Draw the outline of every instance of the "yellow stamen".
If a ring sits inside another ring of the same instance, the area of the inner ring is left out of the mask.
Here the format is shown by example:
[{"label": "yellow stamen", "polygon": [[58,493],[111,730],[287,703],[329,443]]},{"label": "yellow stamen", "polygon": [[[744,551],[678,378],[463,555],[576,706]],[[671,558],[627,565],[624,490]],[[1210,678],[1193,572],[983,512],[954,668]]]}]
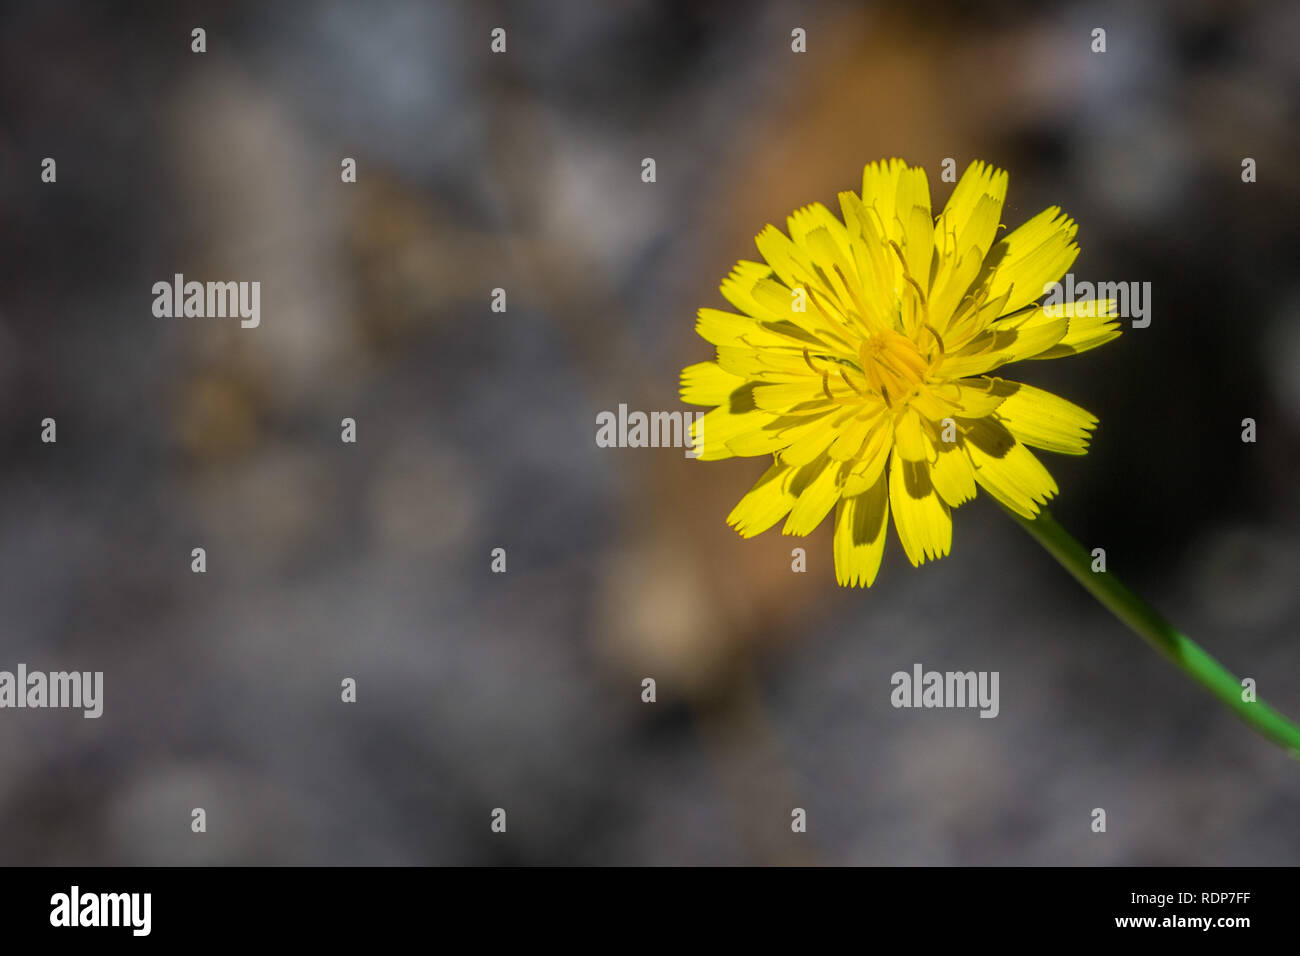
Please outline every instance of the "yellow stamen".
[{"label": "yellow stamen", "polygon": [[863,342],[859,350],[859,358],[864,376],[869,386],[883,396],[888,404],[893,405],[889,395],[904,396],[916,390],[924,381],[930,365],[921,354],[912,340],[897,332],[890,330],[885,330],[874,334]]}]

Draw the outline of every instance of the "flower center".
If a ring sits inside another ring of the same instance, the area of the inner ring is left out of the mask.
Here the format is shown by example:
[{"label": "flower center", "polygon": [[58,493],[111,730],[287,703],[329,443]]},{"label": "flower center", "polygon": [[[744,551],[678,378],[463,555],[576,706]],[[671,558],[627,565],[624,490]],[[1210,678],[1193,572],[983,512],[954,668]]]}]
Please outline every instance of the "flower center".
[{"label": "flower center", "polygon": [[891,330],[873,333],[859,348],[859,357],[864,375],[869,385],[881,394],[889,405],[908,397],[924,382],[929,365],[912,340],[897,332]]}]

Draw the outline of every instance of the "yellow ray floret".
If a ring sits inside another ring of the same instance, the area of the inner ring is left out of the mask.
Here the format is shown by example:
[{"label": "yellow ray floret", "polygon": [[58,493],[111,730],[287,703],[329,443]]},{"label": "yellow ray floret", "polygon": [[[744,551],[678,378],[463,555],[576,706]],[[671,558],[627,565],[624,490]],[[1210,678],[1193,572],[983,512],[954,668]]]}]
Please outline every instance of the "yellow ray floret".
[{"label": "yellow ray floret", "polygon": [[1044,287],[1060,280],[1078,255],[1075,223],[1054,206],[998,239],[1008,174],[978,160],[970,165],[935,218],[925,171],[896,159],[866,165],[861,193],[840,193],[841,217],[817,203],[791,213],[784,232],[769,224],[755,240],[764,261],[740,261],[720,286],[723,296],[737,312],[701,308],[695,328],[716,350],[716,358],[683,369],[680,394],[686,403],[713,407],[694,424],[692,435],[700,459],[770,455],[773,463],[726,519],[744,537],[758,534],[784,521],[783,534],[807,535],[833,513],[836,580],[843,586],[870,586],[878,574],[890,515],[902,548],[913,566],[945,556],[952,547],[952,510],[975,496],[978,487],[1021,516],[1033,517],[1058,488],[1030,447],[1065,454],[1085,454],[1097,418],[1050,392],[989,374],[1014,361],[1062,357],[1098,347],[1121,334],[1114,301],[1100,300],[1038,306]]}]

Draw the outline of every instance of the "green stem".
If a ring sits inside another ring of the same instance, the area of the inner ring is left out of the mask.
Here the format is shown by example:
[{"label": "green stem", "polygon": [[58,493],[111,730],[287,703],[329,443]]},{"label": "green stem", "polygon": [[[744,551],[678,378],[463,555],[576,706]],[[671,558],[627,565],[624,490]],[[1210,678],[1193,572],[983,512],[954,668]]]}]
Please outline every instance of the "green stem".
[{"label": "green stem", "polygon": [[1189,638],[1175,629],[1158,613],[1109,572],[1093,572],[1091,554],[1043,509],[1036,519],[1027,519],[1007,509],[1009,513],[1077,580],[1110,611],[1148,643],[1216,697],[1245,723],[1262,736],[1288,750],[1293,757],[1300,758],[1300,727],[1261,700],[1243,701],[1241,681]]}]

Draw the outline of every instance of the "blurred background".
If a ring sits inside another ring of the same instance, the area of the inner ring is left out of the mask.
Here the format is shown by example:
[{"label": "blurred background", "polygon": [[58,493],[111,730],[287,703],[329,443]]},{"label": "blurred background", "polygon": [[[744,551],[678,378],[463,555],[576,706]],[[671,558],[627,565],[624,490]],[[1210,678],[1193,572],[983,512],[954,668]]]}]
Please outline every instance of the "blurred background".
[{"label": "blurred background", "polygon": [[[52,2],[2,6],[0,54],[0,669],[104,670],[105,712],[0,711],[0,864],[1298,864],[1300,767],[1246,729],[1116,622],[984,496],[957,511],[951,557],[912,570],[892,532],[878,583],[867,592],[835,588],[828,526],[809,539],[737,537],[724,516],[766,467],[758,458],[701,464],[675,449],[597,449],[594,418],[601,409],[676,409],[679,368],[712,356],[692,322],[765,223],[859,185],[864,162],[896,155],[928,168],[937,208],[952,188],[937,181],[941,160],[984,158],[1010,170],[1009,226],[1057,203],[1080,222],[1078,279],[1151,281],[1152,323],[1091,354],[1009,370],[1090,408],[1102,421],[1088,457],[1043,456],[1062,488],[1054,513],[1117,573],[1285,712],[1300,716],[1300,284],[1294,269],[1300,214],[1300,6],[1288,2],[1044,3],[261,3],[117,5]],[[890,707],[890,674],[919,662],[928,669],[1000,671],[1001,715]],[[152,316],[153,282],[186,278],[261,281],[261,324]],[[790,833],[791,808],[807,809],[808,833]],[[489,53],[489,31],[507,29],[507,53]],[[341,418],[357,419],[357,444],[340,443]],[[357,183],[340,183],[341,158],[356,158]],[[807,548],[807,574],[791,573],[793,546]],[[491,549],[506,548],[508,573],[490,572]],[[489,831],[495,807],[508,810],[508,834]],[[58,444],[40,442],[44,417],[57,419]],[[207,834],[190,833],[193,807],[207,810]],[[207,53],[189,52],[193,27],[207,30]],[[1242,444],[1242,418],[1257,419],[1258,443]],[[45,156],[57,159],[57,184],[39,181]],[[656,678],[658,702],[641,702],[641,678]],[[340,702],[342,678],[356,678],[357,703]],[[1241,182],[1242,158],[1257,160],[1258,183]],[[807,30],[807,54],[790,52],[793,28]],[[202,546],[209,570],[191,573],[190,549]],[[1090,52],[1094,27],[1107,30],[1107,53]],[[641,158],[656,159],[657,182],[641,182]],[[1090,832],[1094,807],[1107,810],[1107,833]],[[507,289],[508,312],[488,308],[495,287]]]}]

